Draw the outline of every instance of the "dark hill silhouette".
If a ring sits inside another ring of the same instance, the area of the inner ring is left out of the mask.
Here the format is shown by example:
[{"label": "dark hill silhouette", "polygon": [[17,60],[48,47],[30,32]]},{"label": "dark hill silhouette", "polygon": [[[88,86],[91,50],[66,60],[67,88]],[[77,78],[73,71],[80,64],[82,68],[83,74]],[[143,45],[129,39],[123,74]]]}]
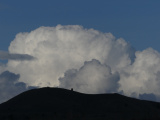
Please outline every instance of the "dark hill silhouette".
[{"label": "dark hill silhouette", "polygon": [[83,120],[81,119],[90,120],[104,120],[108,119],[113,120],[160,120],[160,103],[142,100],[131,98],[117,94],[84,94],[73,91],[60,88],[39,88],[41,89],[36,89],[30,90],[19,95],[0,105],[0,120],[56,120]]}]

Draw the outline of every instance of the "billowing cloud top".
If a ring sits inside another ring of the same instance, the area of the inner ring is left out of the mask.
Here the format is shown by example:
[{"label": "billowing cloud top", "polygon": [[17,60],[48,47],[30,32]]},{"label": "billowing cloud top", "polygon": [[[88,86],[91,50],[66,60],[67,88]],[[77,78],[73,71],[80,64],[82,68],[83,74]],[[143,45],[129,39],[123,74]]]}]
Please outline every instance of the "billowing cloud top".
[{"label": "billowing cloud top", "polygon": [[92,93],[97,94],[95,93],[117,92],[117,90],[119,87],[119,86],[118,82],[120,78],[118,73],[116,71],[113,75],[109,66],[101,64],[98,60],[93,59],[92,61],[85,62],[84,64],[79,70],[73,69],[66,71],[64,77],[59,79],[60,81],[60,87],[71,89],[69,88],[75,88],[76,91],[80,91],[84,93]]},{"label": "billowing cloud top", "polygon": [[[28,33],[21,33],[17,34],[15,38],[11,43],[9,47],[9,55],[13,55],[12,58],[22,58],[16,56],[22,55],[25,59],[29,58],[33,56],[37,60],[20,60],[22,61],[12,60],[8,61],[7,65],[0,68],[0,72],[7,70],[15,74],[19,74],[20,76],[18,79],[19,82],[23,82],[29,86],[45,87],[46,86],[57,86],[67,88],[73,88],[79,92],[92,93],[119,92],[126,95],[131,96],[143,98],[147,98],[151,95],[154,100],[160,98],[160,54],[155,50],[151,48],[146,49],[142,51],[135,51],[134,48],[123,39],[121,38],[117,39],[110,33],[103,33],[93,29],[86,29],[81,26],[77,25],[68,25],[66,26],[58,25],[55,27],[41,27]],[[7,56],[6,59],[11,59],[11,57]]]},{"label": "billowing cloud top", "polygon": [[[10,61],[8,64],[8,69],[13,72],[18,73],[21,75],[20,81],[24,81],[29,84],[37,86],[59,86],[59,77],[63,77],[64,73],[69,69],[76,69],[81,67],[85,61],[89,61],[93,59],[99,60],[102,64],[106,64],[113,68],[111,70],[115,71],[124,67],[131,64],[132,60],[131,58],[134,58],[134,51],[132,47],[122,39],[118,39],[116,40],[114,36],[110,33],[102,33],[93,29],[85,29],[81,26],[75,25],[63,26],[59,25],[55,27],[41,27],[29,33],[19,33],[16,37],[11,43],[9,50],[10,53],[28,54],[36,57],[38,60],[30,62],[24,62]],[[19,68],[15,70],[15,67]]]}]

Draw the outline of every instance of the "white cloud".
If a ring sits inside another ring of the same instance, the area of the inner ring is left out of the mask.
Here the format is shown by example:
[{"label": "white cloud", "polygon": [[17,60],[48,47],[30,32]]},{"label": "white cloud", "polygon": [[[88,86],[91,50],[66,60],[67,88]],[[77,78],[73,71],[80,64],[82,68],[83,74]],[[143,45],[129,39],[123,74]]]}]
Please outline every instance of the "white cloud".
[{"label": "white cloud", "polygon": [[137,51],[135,55],[136,57],[135,62],[131,65],[125,69],[122,70],[124,71],[120,73],[121,75],[121,81],[120,79],[121,88],[119,89],[123,90],[124,94],[131,96],[130,95],[134,92],[135,92],[137,97],[140,94],[148,93],[147,94],[153,93],[157,95],[160,95],[159,90],[160,92],[160,54],[156,51],[151,48],[148,48],[148,49],[141,51]]},{"label": "white cloud", "polygon": [[81,26],[76,25],[72,25],[64,26],[59,25],[55,27],[41,27],[29,33],[21,33],[17,34],[15,39],[11,43],[9,48],[9,52],[11,53],[24,54],[28,54],[37,58],[37,61],[8,61],[8,70],[15,73],[21,74],[20,81],[27,83],[28,85],[41,86],[41,87],[48,86],[59,86],[59,82],[58,78],[63,76],[65,71],[72,68],[79,69],[83,65],[84,61],[89,61],[93,59],[99,60],[102,64],[106,64],[110,66],[114,72],[130,64],[132,60],[130,59],[134,54],[133,48],[127,43],[122,39],[116,40],[114,36],[110,33],[102,33],[93,29],[85,29]]},{"label": "white cloud", "polygon": [[59,79],[60,81],[60,87],[71,89],[72,88],[76,90],[77,91],[85,93],[93,93],[91,94],[100,93],[104,93],[117,92],[117,90],[119,87],[119,86],[118,82],[120,78],[119,79],[119,75],[117,72],[113,74],[112,73],[111,69],[109,66],[101,64],[98,60],[93,59],[92,61],[88,61],[84,63],[84,64],[79,70],[73,69],[66,71],[64,77]]}]

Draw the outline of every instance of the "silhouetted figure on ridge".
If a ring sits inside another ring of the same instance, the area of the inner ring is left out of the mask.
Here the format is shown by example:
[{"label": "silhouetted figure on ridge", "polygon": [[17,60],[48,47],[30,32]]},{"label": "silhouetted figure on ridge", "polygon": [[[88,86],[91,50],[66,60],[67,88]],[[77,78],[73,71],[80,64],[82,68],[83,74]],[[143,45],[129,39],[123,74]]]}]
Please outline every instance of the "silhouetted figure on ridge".
[{"label": "silhouetted figure on ridge", "polygon": [[71,88],[71,91],[73,91],[73,88]]}]

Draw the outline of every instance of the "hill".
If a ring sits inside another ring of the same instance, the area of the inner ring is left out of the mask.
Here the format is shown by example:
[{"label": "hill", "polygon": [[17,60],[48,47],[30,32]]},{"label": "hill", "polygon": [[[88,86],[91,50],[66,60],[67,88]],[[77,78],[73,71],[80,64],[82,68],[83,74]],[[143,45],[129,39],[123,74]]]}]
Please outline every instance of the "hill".
[{"label": "hill", "polygon": [[50,88],[46,87],[48,88],[43,88],[30,90],[23,93],[15,97],[4,103],[0,104],[0,120],[52,120],[83,120],[81,119],[90,120],[121,120],[119,119],[126,120],[156,120],[160,119],[160,103],[142,100],[131,98],[117,94],[86,94],[80,93],[70,90],[68,90],[60,88]]}]

